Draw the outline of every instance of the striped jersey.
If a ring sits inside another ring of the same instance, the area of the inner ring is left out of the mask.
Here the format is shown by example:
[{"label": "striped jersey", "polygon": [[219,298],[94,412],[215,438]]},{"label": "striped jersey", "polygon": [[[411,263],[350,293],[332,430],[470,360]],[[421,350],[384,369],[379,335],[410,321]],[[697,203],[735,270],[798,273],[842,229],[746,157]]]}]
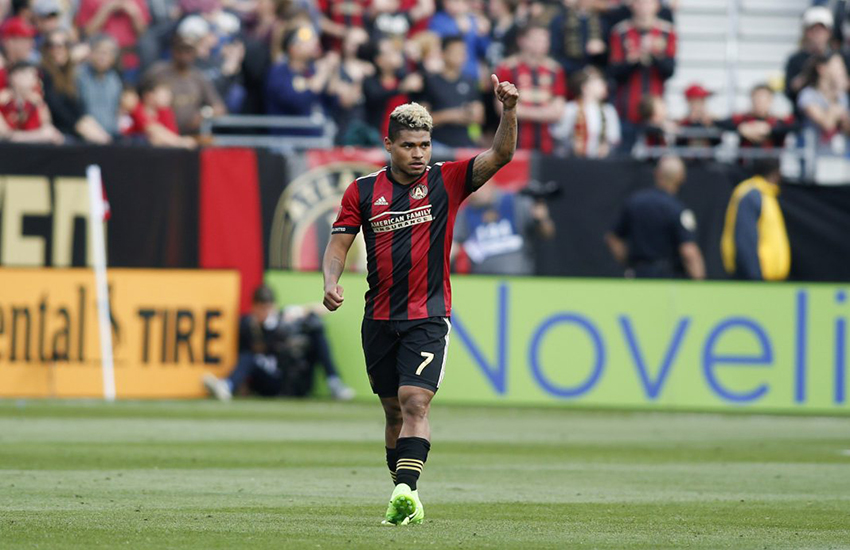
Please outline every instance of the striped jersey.
[{"label": "striped jersey", "polygon": [[357,234],[362,226],[367,252],[368,290],[366,294],[365,317],[374,320],[410,320],[451,316],[451,294],[449,260],[455,219],[459,206],[472,192],[472,169],[474,162],[473,158],[464,161],[438,163],[428,168],[419,179],[405,186],[394,180],[388,167],[353,181],[345,191],[340,211],[332,229],[333,233]]},{"label": "striped jersey", "polygon": [[[609,73],[618,82],[614,102],[622,118],[634,123],[641,122],[639,107],[641,100],[647,96],[664,96],[664,82],[674,74],[677,45],[677,36],[673,27],[669,22],[658,20],[648,29],[640,29],[629,19],[615,26],[610,35]],[[629,53],[649,53],[651,61],[648,65],[629,60]]]},{"label": "striped jersey", "polygon": [[[520,94],[518,106],[520,112],[524,106],[533,107],[545,107],[557,98],[565,98],[567,94],[567,86],[564,70],[555,60],[548,58],[538,65],[532,65],[516,56],[504,60],[494,72],[500,81],[507,81],[515,84]],[[553,153],[554,143],[548,123],[520,120],[518,129],[517,148],[535,150],[545,153]]]}]

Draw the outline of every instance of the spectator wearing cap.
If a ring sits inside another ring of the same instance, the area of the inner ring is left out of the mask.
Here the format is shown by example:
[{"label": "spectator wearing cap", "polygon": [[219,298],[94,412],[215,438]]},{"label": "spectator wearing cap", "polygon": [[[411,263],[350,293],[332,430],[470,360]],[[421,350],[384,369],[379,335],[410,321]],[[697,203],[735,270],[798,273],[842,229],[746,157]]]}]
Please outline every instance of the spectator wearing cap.
[{"label": "spectator wearing cap", "polygon": [[111,141],[111,136],[94,118],[86,114],[78,92],[76,73],[76,64],[70,53],[70,37],[68,32],[63,30],[54,30],[46,35],[42,50],[42,76],[45,101],[50,111],[53,123],[62,134],[97,144],[105,144]]},{"label": "spectator wearing cap", "polygon": [[550,24],[552,40],[552,56],[561,62],[567,74],[572,74],[588,65],[604,66],[606,62],[608,29],[604,19],[595,8],[596,0],[563,0],[563,6],[559,13]]},{"label": "spectator wearing cap", "polygon": [[824,55],[830,52],[830,41],[834,24],[833,16],[828,8],[821,6],[812,6],[805,11],[802,18],[803,34],[801,48],[788,58],[785,69],[785,94],[795,106],[795,111],[799,116],[800,112],[796,110],[797,98],[800,92],[806,85],[806,77],[804,70],[808,61],[815,55]]},{"label": "spectator wearing cap", "polygon": [[[300,26],[287,33],[284,38],[284,50],[286,54],[286,60],[273,66],[269,73],[266,85],[266,112],[272,115],[295,116],[307,116],[324,112],[324,102],[329,82],[339,66],[339,55],[333,52],[319,58],[321,52],[318,36],[312,27]],[[286,131],[291,136],[293,132]]]},{"label": "spectator wearing cap", "polygon": [[79,67],[77,73],[77,88],[84,112],[94,118],[105,131],[114,137],[119,136],[118,116],[123,85],[120,76],[115,68],[118,55],[118,45],[112,37],[107,35],[97,35],[90,40],[91,53],[88,60]]},{"label": "spectator wearing cap", "polygon": [[[37,30],[22,17],[16,16],[6,20],[0,27],[0,35],[2,39],[3,56],[6,67],[22,62],[36,62],[38,57],[36,50],[34,38]],[[7,68],[0,68],[0,89],[7,87]]]},{"label": "spectator wearing cap", "polygon": [[[680,130],[685,129],[685,135],[677,139],[677,145],[691,147],[713,147],[720,144],[721,140],[715,119],[708,110],[707,102],[712,93],[700,84],[691,84],[684,93],[688,107],[688,111],[684,119],[680,120],[678,124]],[[693,135],[686,135],[690,131]]]},{"label": "spectator wearing cap", "polygon": [[440,73],[426,73],[421,99],[431,113],[433,120],[433,128],[432,137],[434,144],[452,147],[474,147],[475,143],[469,135],[472,129],[484,123],[484,107],[481,101],[477,80],[461,74],[466,61],[466,46],[462,37],[456,36],[442,39],[443,69]]},{"label": "spectator wearing cap", "polygon": [[619,118],[615,108],[605,101],[608,95],[606,79],[597,68],[590,66],[582,70],[574,77],[572,89],[577,91],[577,98],[567,103],[562,119],[551,128],[552,136],[560,142],[559,152],[583,158],[605,158],[619,145],[621,138]]},{"label": "spectator wearing cap", "polygon": [[144,75],[143,84],[149,79],[166,84],[171,91],[173,98],[172,106],[175,113],[179,133],[183,135],[193,135],[198,133],[203,118],[202,111],[208,109],[208,115],[219,116],[226,113],[225,105],[215,88],[194,65],[196,58],[196,42],[188,37],[181,37],[178,33],[174,39],[172,45],[172,59],[168,61],[161,61],[153,65]]},{"label": "spectator wearing cap", "polygon": [[634,0],[632,4],[633,17],[614,26],[610,36],[610,72],[616,83],[615,104],[621,117],[624,121],[624,144],[629,148],[634,141],[635,129],[633,125],[640,122],[639,105],[642,98],[648,95],[664,96],[664,82],[674,74],[677,43],[677,36],[671,23],[658,19],[659,4],[658,0]]},{"label": "spectator wearing cap", "polygon": [[[500,81],[508,81],[515,84],[520,94],[517,110],[518,128],[517,147],[521,149],[536,150],[547,154],[553,152],[555,143],[550,132],[550,125],[559,121],[563,115],[567,92],[566,78],[563,69],[559,63],[547,55],[550,50],[550,34],[547,26],[532,24],[521,29],[519,37],[520,50],[517,55],[507,59],[494,71]],[[501,113],[501,102],[494,101],[497,111]]]},{"label": "spectator wearing cap", "polygon": [[486,55],[489,42],[489,24],[482,18],[477,17],[471,10],[469,0],[444,0],[442,10],[433,15],[429,23],[429,29],[442,37],[459,35],[463,37],[467,50],[467,60],[463,69],[464,75],[478,80],[480,76],[479,71],[479,63]]},{"label": "spectator wearing cap", "polygon": [[135,82],[140,66],[140,60],[135,50],[138,40],[145,32],[151,20],[150,14],[145,0],[81,0],[76,17],[76,26],[83,30],[85,36],[89,37],[102,33],[112,36],[117,42],[122,53],[121,62],[125,72],[125,78]]},{"label": "spectator wearing cap", "polygon": [[49,33],[60,29],[63,23],[62,18],[62,8],[57,0],[35,0],[32,5],[33,7],[35,26],[37,30],[37,38],[45,38]]},{"label": "spectator wearing cap", "polygon": [[678,278],[705,279],[705,269],[703,256],[696,242],[696,219],[692,211],[684,206],[676,196],[686,178],[686,168],[681,158],[673,156],[664,156],[659,161],[654,173],[655,187],[637,192],[628,199],[614,229],[605,236],[606,244],[616,260],[627,267],[626,276],[641,278]]},{"label": "spectator wearing cap", "polygon": [[8,70],[8,89],[10,93],[4,94],[6,98],[0,102],[0,113],[3,117],[0,121],[0,136],[14,142],[47,143],[61,144],[64,140],[61,133],[51,124],[44,101],[38,91],[39,80],[36,65],[26,61],[20,61],[11,66]]},{"label": "spectator wearing cap", "polygon": [[774,91],[768,84],[760,83],[753,87],[750,94],[751,107],[748,112],[735,114],[730,118],[717,123],[723,129],[737,132],[740,138],[740,147],[768,149],[781,148],[788,133],[794,130],[795,126],[791,117],[782,118],[775,116],[772,112],[774,96]]},{"label": "spectator wearing cap", "polygon": [[240,70],[245,53],[245,46],[237,37],[240,22],[231,14],[222,12],[211,23],[206,18],[199,15],[191,15],[182,20],[177,29],[177,34],[197,44],[195,66],[216,89],[230,112],[240,112],[244,95]]}]

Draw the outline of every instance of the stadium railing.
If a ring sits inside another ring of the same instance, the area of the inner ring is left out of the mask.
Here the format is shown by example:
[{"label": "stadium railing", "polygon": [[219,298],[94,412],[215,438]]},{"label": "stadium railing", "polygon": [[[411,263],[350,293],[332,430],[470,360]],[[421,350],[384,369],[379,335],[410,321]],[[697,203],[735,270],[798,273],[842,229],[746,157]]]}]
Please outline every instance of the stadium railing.
[{"label": "stadium railing", "polygon": [[228,115],[216,117],[205,117],[202,121],[200,132],[203,142],[217,146],[257,147],[285,151],[328,148],[333,146],[336,129],[333,121],[319,113],[309,116]]}]

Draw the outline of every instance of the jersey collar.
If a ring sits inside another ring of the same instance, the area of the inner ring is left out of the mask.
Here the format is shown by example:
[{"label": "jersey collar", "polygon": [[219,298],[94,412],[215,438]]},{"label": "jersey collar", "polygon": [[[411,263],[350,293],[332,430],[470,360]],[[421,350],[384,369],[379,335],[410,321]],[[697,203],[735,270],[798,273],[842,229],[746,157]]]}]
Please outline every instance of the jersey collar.
[{"label": "jersey collar", "polygon": [[404,187],[409,187],[420,182],[423,178],[427,177],[430,166],[426,166],[426,168],[422,175],[417,179],[407,184],[403,184],[397,181],[394,177],[392,173],[392,168],[389,163],[386,167],[386,175],[389,180],[394,184]]}]

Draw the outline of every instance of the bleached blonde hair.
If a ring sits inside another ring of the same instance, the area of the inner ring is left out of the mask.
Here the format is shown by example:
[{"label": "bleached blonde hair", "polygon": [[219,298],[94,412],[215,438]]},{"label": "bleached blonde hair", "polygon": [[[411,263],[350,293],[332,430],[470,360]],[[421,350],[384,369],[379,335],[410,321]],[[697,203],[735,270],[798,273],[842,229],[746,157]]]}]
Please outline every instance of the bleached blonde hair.
[{"label": "bleached blonde hair", "polygon": [[388,129],[388,137],[393,142],[397,136],[399,131],[403,130],[424,131],[431,133],[433,128],[433,119],[426,109],[422,105],[412,102],[397,107],[391,112]]}]

